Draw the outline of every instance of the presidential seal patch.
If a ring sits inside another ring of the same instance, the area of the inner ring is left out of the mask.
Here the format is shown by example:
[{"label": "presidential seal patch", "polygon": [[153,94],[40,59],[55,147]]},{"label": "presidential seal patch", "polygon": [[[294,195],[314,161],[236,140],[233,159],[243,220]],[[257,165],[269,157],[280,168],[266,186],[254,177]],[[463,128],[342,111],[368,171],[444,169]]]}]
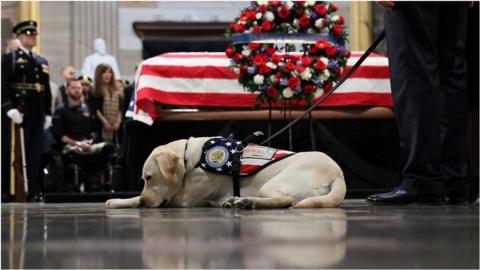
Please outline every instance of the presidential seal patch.
[{"label": "presidential seal patch", "polygon": [[223,166],[229,159],[229,151],[224,147],[220,146],[216,146],[211,148],[206,152],[205,159],[205,161],[210,167],[215,168],[219,168]]},{"label": "presidential seal patch", "polygon": [[254,174],[269,165],[282,159],[295,154],[294,152],[266,147],[253,144],[249,144],[245,147],[242,142],[237,140],[215,137],[205,142],[202,148],[202,154],[198,163],[197,166],[207,171],[225,175],[232,175],[232,169],[235,154],[240,154],[240,167],[239,176],[246,176]]}]

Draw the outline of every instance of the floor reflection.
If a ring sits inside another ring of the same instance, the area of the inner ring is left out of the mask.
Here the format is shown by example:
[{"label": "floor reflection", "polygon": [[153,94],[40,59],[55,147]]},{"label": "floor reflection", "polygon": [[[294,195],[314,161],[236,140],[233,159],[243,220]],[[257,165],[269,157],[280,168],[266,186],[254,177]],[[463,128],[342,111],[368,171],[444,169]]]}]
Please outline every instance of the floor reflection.
[{"label": "floor reflection", "polygon": [[146,267],[153,268],[229,268],[233,266],[237,268],[303,268],[307,267],[320,268],[333,266],[345,257],[347,224],[345,211],[341,209],[318,210],[317,212],[288,211],[241,211],[228,209],[221,211],[216,215],[200,218],[192,217],[190,212],[185,212],[178,215],[167,212],[148,212],[141,215],[141,220],[143,235],[143,260]]},{"label": "floor reflection", "polygon": [[247,210],[208,208],[184,209],[105,209],[104,204],[1,204],[1,269],[50,268],[64,269],[145,268],[214,268],[369,268],[479,268],[479,236],[478,203],[470,206],[424,206],[418,205],[373,207],[365,204],[363,200],[347,200],[341,208],[331,209],[283,210]]}]

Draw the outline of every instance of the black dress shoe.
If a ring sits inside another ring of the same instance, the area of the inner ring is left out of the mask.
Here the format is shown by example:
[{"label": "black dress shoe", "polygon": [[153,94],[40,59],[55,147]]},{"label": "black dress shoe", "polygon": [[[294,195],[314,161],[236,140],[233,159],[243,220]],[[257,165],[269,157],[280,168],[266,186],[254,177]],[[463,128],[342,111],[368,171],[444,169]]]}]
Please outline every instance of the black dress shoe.
[{"label": "black dress shoe", "polygon": [[419,192],[416,190],[411,188],[407,188],[400,186],[389,192],[369,195],[366,200],[375,204],[406,204],[415,202],[419,196]]},{"label": "black dress shoe", "polygon": [[367,197],[367,201],[374,204],[384,204],[397,205],[413,203],[428,204],[436,205],[440,204],[444,204],[444,199],[442,195],[432,194],[424,194],[413,188],[402,186],[397,187],[390,192],[370,195]]}]

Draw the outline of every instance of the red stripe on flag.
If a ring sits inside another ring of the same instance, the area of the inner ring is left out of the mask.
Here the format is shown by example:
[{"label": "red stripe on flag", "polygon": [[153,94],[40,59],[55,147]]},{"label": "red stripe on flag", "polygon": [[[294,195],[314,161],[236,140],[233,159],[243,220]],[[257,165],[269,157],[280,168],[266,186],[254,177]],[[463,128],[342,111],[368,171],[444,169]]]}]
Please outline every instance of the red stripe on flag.
[{"label": "red stripe on flag", "polygon": [[357,93],[349,93],[333,94],[326,99],[322,103],[319,107],[352,106],[376,106],[393,107],[392,97],[390,93],[368,93],[361,92]]},{"label": "red stripe on flag", "polygon": [[[378,79],[389,79],[389,71],[388,67],[382,66],[361,66],[348,78],[357,78]],[[352,66],[348,66],[344,68],[344,74],[350,70]]]},{"label": "red stripe on flag", "polygon": [[237,94],[215,93],[190,93],[168,92],[157,89],[149,88],[145,87],[138,90],[137,93],[137,107],[139,101],[143,99],[152,99],[160,103],[170,105],[193,106],[224,107],[252,107],[256,95],[248,93],[246,94]]},{"label": "red stripe on flag", "polygon": [[259,165],[243,165],[243,163],[240,167],[240,174],[249,174],[251,173],[260,167]]},{"label": "red stripe on flag", "polygon": [[[185,106],[208,107],[225,107],[252,108],[255,100],[256,94],[249,94],[251,93],[241,94],[211,93],[190,93],[168,92],[157,89],[149,88],[143,88],[138,90],[137,95],[137,106],[141,109],[150,113],[153,106],[149,103],[156,102],[163,104]],[[333,94],[322,103],[320,107],[355,106],[381,106],[392,107],[392,101],[390,93],[342,93],[340,94]],[[283,103],[276,103],[272,105],[276,108],[282,107]],[[305,103],[299,103],[299,107],[305,108]]]},{"label": "red stripe on flag", "polygon": [[276,151],[273,156],[273,159],[276,159],[281,158],[288,155],[293,154],[291,153]]}]

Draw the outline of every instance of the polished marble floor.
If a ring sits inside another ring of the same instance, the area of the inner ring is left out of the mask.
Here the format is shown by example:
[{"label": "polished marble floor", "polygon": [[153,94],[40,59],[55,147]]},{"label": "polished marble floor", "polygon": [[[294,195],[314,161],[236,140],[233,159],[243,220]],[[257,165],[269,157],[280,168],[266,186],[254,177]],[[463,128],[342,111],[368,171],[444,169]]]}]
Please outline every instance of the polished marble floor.
[{"label": "polished marble floor", "polygon": [[1,269],[32,268],[243,268],[452,268],[479,268],[479,203],[468,206],[425,206],[417,205],[395,206],[369,206],[362,200],[346,200],[339,209],[288,210],[249,210],[202,208],[192,209],[129,209],[115,210],[105,209],[102,203],[50,204],[1,204]]}]

